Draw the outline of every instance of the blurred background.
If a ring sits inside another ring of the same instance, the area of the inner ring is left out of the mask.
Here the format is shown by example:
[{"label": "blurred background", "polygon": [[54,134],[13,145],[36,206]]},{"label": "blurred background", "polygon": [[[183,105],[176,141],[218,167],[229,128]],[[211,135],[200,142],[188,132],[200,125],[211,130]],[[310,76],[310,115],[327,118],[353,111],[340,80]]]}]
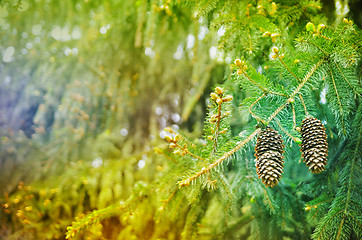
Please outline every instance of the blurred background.
[{"label": "blurred background", "polygon": [[114,202],[129,198],[135,185],[150,184],[167,163],[154,153],[154,148],[166,146],[162,139],[165,126],[181,127],[196,137],[201,134],[205,111],[205,97],[216,82],[223,80],[225,61],[216,48],[217,35],[211,34],[206,23],[193,21],[190,10],[186,8],[173,12],[165,5],[140,1],[77,1],[28,0],[24,1],[0,1],[0,25],[1,31],[0,50],[1,54],[0,75],[0,199],[2,205],[0,224],[0,238],[25,239],[49,239],[64,238],[66,227],[80,214],[107,206]]},{"label": "blurred background", "polygon": [[[206,100],[217,83],[223,82],[225,73],[233,59],[217,48],[219,38],[224,32],[212,30],[205,20],[196,21],[186,3],[183,7],[170,8],[166,1],[145,1],[141,0],[121,1],[28,0],[8,1],[1,0],[0,5],[0,202],[0,239],[64,239],[66,228],[76,217],[95,209],[100,209],[116,202],[123,201],[152,183],[167,166],[169,160],[157,156],[153,149],[166,147],[163,140],[165,127],[181,128],[191,138],[201,136],[206,110]],[[361,25],[361,15],[356,14],[358,1],[338,2],[324,0],[325,6],[324,11],[332,23],[347,10],[354,16],[355,23]],[[101,223],[102,234],[98,232],[90,233],[89,238],[96,239],[102,235],[110,240],[128,225],[111,218]],[[237,118],[235,124],[247,124]],[[120,226],[117,230],[109,226]]]}]

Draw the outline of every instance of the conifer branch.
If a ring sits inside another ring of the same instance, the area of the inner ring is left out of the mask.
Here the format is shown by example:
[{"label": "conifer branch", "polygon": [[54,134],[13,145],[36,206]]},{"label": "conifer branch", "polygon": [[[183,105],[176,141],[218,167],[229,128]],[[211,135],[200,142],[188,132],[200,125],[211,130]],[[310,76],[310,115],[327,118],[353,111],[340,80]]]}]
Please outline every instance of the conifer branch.
[{"label": "conifer branch", "polygon": [[333,40],[321,34],[319,34],[317,35],[329,41]]},{"label": "conifer branch", "polygon": [[170,195],[166,200],[163,200],[164,203],[161,207],[161,211],[165,211],[164,210],[166,206],[171,200],[175,195],[178,190],[178,188],[176,188]]},{"label": "conifer branch", "polygon": [[174,143],[176,147],[177,147],[182,150],[182,154],[186,154],[192,157],[200,160],[204,162],[206,162],[206,159],[194,154],[188,150],[190,149],[187,148],[187,146],[182,146],[177,143]]},{"label": "conifer branch", "polygon": [[346,219],[346,216],[349,214],[348,209],[349,204],[351,199],[351,195],[353,182],[353,174],[355,170],[357,158],[357,154],[358,154],[361,148],[360,149],[360,144],[362,140],[362,128],[360,125],[359,130],[360,130],[358,135],[359,135],[354,153],[353,160],[351,164],[351,167],[349,175],[348,184],[348,188],[346,196],[345,205],[343,211],[344,214],[338,230],[337,237],[336,239],[340,239],[340,237],[343,225]]},{"label": "conifer branch", "polygon": [[269,124],[272,120],[273,119],[286,107],[289,103],[287,100],[286,102],[278,107],[269,117],[266,123]]},{"label": "conifer branch", "polygon": [[276,55],[278,59],[287,70],[292,76],[300,82],[301,81],[291,70],[285,63],[282,58],[282,55],[281,57],[276,49],[274,52]]},{"label": "conifer branch", "polygon": [[217,104],[218,104],[218,108],[217,108],[218,110],[216,118],[217,120],[215,128],[215,134],[213,146],[213,153],[216,152],[218,141],[219,131],[220,127],[221,115],[222,105],[222,101],[218,101]]},{"label": "conifer branch", "polygon": [[330,69],[329,68],[330,72],[330,73],[333,84],[333,86],[337,99],[337,101],[338,103],[341,116],[341,122],[343,130],[343,133],[346,134],[346,132],[344,120],[344,114],[342,105],[339,94],[338,93],[337,87],[335,81],[331,68]]},{"label": "conifer branch", "polygon": [[264,93],[269,92],[266,89],[252,79],[245,71],[246,67],[245,69],[246,65],[242,66],[241,67],[238,71],[237,73],[240,75],[242,73],[250,82],[256,86]]},{"label": "conifer branch", "polygon": [[258,99],[249,106],[249,111],[253,118],[254,117],[257,121],[261,122],[265,122],[265,120],[264,120],[255,114],[252,110],[253,106],[258,102],[264,97],[267,95],[264,92]]},{"label": "conifer branch", "polygon": [[[187,144],[188,144],[192,145],[193,143],[187,138],[181,134],[180,134],[174,130],[170,127],[167,127],[163,130],[167,132],[168,132],[172,135],[173,134],[175,135],[174,138],[175,141],[177,138],[177,141],[182,140]],[[169,142],[169,140],[165,139],[165,140]]]},{"label": "conifer branch", "polygon": [[336,62],[334,62],[334,64],[338,70],[341,75],[342,75],[344,80],[345,80],[356,95],[360,95],[358,93],[347,78]]},{"label": "conifer branch", "polygon": [[299,99],[300,98],[302,106],[303,106],[305,113],[306,116],[310,115],[309,114],[307,110],[307,108],[304,102],[304,100],[302,96],[302,94],[298,94]]},{"label": "conifer branch", "polygon": [[301,83],[298,86],[293,92],[290,96],[291,100],[292,99],[299,93],[301,89],[307,82],[313,74],[321,65],[324,61],[324,59],[322,59],[316,63],[307,74],[303,79]]},{"label": "conifer branch", "polygon": [[318,205],[328,202],[332,201],[334,199],[329,199],[325,200],[311,206],[312,205],[307,204],[304,210],[307,211],[309,211],[314,208],[315,209],[319,208],[318,207]]},{"label": "conifer branch", "polygon": [[155,147],[154,149],[155,153],[162,155],[171,161],[176,164],[178,164],[177,160],[171,157],[167,154],[160,148],[159,147]]},{"label": "conifer branch", "polygon": [[310,41],[306,40],[301,40],[302,44],[304,42],[308,44],[313,45],[315,47],[325,55],[326,55],[327,57],[328,53],[324,51],[324,50],[314,43]]},{"label": "conifer branch", "polygon": [[283,128],[279,121],[276,120],[277,125],[278,125],[283,132],[294,141],[297,142],[298,142],[298,139],[290,134],[290,133]]},{"label": "conifer branch", "polygon": [[273,207],[272,201],[271,201],[269,196],[267,192],[267,189],[263,189],[265,197],[266,198],[269,205],[272,211],[276,210],[275,209],[274,205]]},{"label": "conifer branch", "polygon": [[313,235],[313,239],[318,239],[331,238],[333,235],[333,239],[349,239],[353,236],[350,230],[353,225],[357,225],[359,230],[355,233],[357,236],[361,234],[362,225],[358,216],[360,216],[361,210],[360,205],[358,201],[361,197],[361,193],[358,185],[359,181],[358,177],[360,176],[359,165],[361,160],[360,153],[362,138],[362,128],[360,124],[361,118],[361,105],[357,108],[357,112],[354,121],[354,130],[355,128],[354,136],[352,137],[344,155],[345,165],[341,171],[339,182],[340,188],[333,201],[329,210],[320,223]]},{"label": "conifer branch", "polygon": [[255,137],[261,130],[259,127],[258,129],[257,129],[245,139],[240,143],[233,149],[231,151],[227,152],[221,157],[208,166],[203,168],[198,172],[187,179],[183,180],[179,182],[179,187],[181,188],[187,186],[189,186],[191,182],[199,177],[204,174],[208,172],[212,169],[218,165],[237,151]]},{"label": "conifer branch", "polygon": [[128,206],[122,203],[123,204],[118,204],[112,205],[103,209],[95,210],[91,213],[87,215],[82,218],[75,218],[75,220],[71,225],[67,227],[66,239],[73,239],[80,232],[84,229],[93,224],[103,219],[117,214]]},{"label": "conifer branch", "polygon": [[[181,135],[177,134],[174,136],[165,135],[165,139],[168,143],[169,141],[169,147],[172,148],[178,148],[182,151],[181,152],[180,154],[183,156],[187,154],[188,155],[192,157],[200,160],[206,163],[206,159],[205,159],[202,157],[192,153],[188,148],[186,142],[182,147],[179,143],[180,140],[186,140]],[[165,130],[171,133],[176,133],[170,128],[166,128]]]},{"label": "conifer branch", "polygon": [[214,136],[210,136],[207,138],[214,141],[212,149],[212,154],[216,152],[217,150],[219,135],[223,133],[224,133],[224,131],[220,131],[221,118],[225,117],[231,113],[227,111],[223,115],[222,112],[222,104],[228,102],[232,101],[233,97],[229,95],[224,96],[224,91],[221,87],[216,87],[214,93],[213,91],[210,95],[211,98],[217,106],[217,114],[213,114],[210,119],[209,122],[213,124],[215,124],[215,126],[212,132]]},{"label": "conifer branch", "polygon": [[293,122],[293,129],[297,128],[296,127],[296,115],[294,105],[295,104],[291,103],[292,112]]},{"label": "conifer branch", "polygon": [[[208,172],[221,163],[241,148],[255,137],[261,130],[262,129],[258,128],[240,143],[233,149],[231,151],[227,152],[221,157],[217,159],[211,164],[206,167],[203,167],[201,170],[190,177],[184,180],[180,180],[178,184],[180,188],[187,186],[189,186],[191,182],[199,177],[204,174]],[[307,82],[313,74],[320,66],[323,63],[324,59],[321,59],[320,61],[315,64],[305,76],[302,81],[294,91],[293,91],[288,100],[274,111],[268,119],[267,124],[268,124],[279,114],[300,91],[302,88]]]},{"label": "conifer branch", "polygon": [[235,64],[239,69],[237,70],[237,74],[239,75],[243,74],[251,83],[259,88],[265,95],[269,93],[272,94],[281,96],[285,97],[289,97],[285,95],[284,94],[272,91],[269,90],[265,88],[253,80],[246,72],[247,68],[248,68],[244,61],[239,60],[241,59],[237,59],[235,60]]},{"label": "conifer branch", "polygon": [[204,15],[213,10],[218,2],[220,0],[209,0],[209,1],[196,12],[195,11],[195,16],[196,18],[200,16],[200,15]]}]

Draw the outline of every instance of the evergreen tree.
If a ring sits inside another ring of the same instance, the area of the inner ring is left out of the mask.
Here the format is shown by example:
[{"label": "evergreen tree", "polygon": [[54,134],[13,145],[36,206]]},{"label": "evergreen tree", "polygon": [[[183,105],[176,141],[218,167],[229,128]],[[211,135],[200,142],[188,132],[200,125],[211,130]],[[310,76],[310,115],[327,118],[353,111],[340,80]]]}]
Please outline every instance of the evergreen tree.
[{"label": "evergreen tree", "polygon": [[0,75],[0,127],[1,140],[0,151],[1,237],[7,239],[298,239],[362,239],[361,151],[362,147],[361,66],[361,32],[351,19],[339,17],[332,23],[322,14],[323,6],[317,1],[226,1],[212,0],[190,1],[185,0],[115,1],[1,1],[0,12],[2,65]]}]

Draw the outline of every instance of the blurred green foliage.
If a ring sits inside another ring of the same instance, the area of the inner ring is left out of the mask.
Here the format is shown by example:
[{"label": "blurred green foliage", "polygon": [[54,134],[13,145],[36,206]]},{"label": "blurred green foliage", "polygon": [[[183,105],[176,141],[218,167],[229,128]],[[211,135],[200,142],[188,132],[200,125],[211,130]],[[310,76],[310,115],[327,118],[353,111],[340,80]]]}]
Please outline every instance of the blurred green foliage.
[{"label": "blurred green foliage", "polygon": [[192,117],[183,124],[196,135],[200,135],[203,115],[203,101],[198,101],[209,87],[223,78],[223,63],[218,63],[209,58],[209,48],[217,42],[213,34],[204,32],[202,37],[196,37],[202,24],[192,21],[191,12],[186,8],[175,8],[172,14],[152,3],[144,1],[2,1],[0,7],[1,45],[0,129],[1,141],[0,170],[0,194],[2,203],[0,237],[14,239],[47,239],[64,238],[66,229],[75,217],[94,209],[99,209],[128,198],[133,194],[135,185],[142,183],[150,184],[168,164],[153,153],[153,146],[163,145],[159,138],[160,129],[173,124],[180,124],[181,116],[185,119]]}]

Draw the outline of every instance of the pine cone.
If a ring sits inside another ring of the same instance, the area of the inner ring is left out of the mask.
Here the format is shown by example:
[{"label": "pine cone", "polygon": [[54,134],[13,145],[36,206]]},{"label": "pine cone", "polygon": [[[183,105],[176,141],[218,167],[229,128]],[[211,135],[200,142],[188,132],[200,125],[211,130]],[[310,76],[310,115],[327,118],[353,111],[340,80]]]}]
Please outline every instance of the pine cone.
[{"label": "pine cone", "polygon": [[319,173],[325,170],[325,166],[327,162],[328,149],[327,136],[325,132],[325,129],[321,121],[313,117],[306,117],[302,122],[301,130],[302,140],[301,146],[302,156],[307,165],[312,173]]},{"label": "pine cone", "polygon": [[278,132],[268,127],[258,135],[257,142],[255,147],[256,167],[258,176],[261,178],[266,187],[273,187],[278,184],[278,182],[281,177],[284,162],[283,159],[284,148],[283,141],[281,137]]}]

